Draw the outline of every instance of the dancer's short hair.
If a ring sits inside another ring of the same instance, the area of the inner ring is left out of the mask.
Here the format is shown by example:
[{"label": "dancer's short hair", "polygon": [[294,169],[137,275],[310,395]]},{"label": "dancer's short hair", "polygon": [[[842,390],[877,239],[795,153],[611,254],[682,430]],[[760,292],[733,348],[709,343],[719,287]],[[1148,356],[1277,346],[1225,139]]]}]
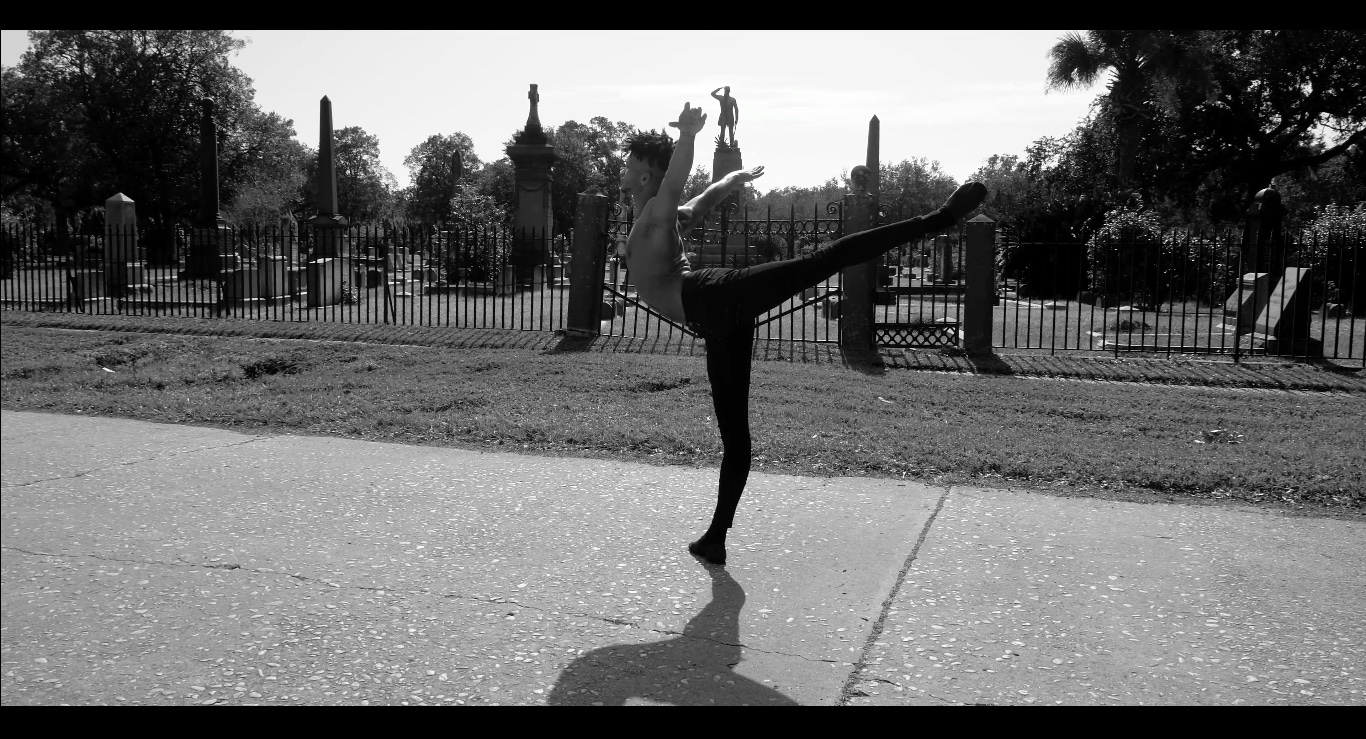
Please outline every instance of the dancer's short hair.
[{"label": "dancer's short hair", "polygon": [[651,130],[637,132],[628,138],[625,143],[625,149],[627,153],[642,161],[652,168],[666,172],[674,150],[674,141],[665,133]]}]

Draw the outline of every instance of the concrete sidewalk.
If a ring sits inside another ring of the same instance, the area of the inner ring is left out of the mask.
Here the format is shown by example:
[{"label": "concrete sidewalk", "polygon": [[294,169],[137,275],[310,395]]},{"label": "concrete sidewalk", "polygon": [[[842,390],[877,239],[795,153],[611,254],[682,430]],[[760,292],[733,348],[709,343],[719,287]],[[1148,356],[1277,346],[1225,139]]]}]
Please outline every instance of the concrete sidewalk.
[{"label": "concrete sidewalk", "polygon": [[1123,503],[857,478],[806,478],[753,474],[723,569],[704,567],[685,552],[685,543],[703,528],[714,503],[715,471],[374,443],[335,438],[262,435],[125,420],[0,411],[0,493],[3,497],[2,704],[654,704],[1366,704],[1366,522],[1290,517],[1240,508]]}]

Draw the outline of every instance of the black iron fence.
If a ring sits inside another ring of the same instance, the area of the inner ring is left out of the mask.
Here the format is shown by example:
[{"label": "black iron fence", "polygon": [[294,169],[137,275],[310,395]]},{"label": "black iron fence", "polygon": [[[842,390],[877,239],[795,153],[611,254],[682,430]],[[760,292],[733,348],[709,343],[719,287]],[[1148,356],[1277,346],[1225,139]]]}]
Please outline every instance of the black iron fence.
[{"label": "black iron fence", "polygon": [[1023,241],[1008,229],[1000,229],[997,247],[997,306],[993,344],[999,348],[1071,351],[1230,355],[1270,354],[1302,358],[1324,358],[1366,363],[1366,234],[1298,234],[1266,243],[1246,242],[1236,234],[1161,233],[1130,232],[1115,238],[1084,243],[1069,237],[1037,242]]},{"label": "black iron fence", "polygon": [[109,228],[99,233],[76,233],[61,239],[53,229],[9,223],[1,228],[0,305],[12,309],[119,314],[250,318],[289,321],[328,321],[553,331],[565,325],[567,239],[536,232],[517,233],[501,228],[367,225],[341,229],[256,227],[180,230],[173,249],[150,255],[141,245],[146,234],[133,229]]},{"label": "black iron fence", "polygon": [[[181,230],[170,248],[151,256],[140,245],[145,234],[110,230],[59,237],[52,228],[8,224],[0,229],[0,306],[11,309],[419,325],[552,331],[565,327],[571,238],[466,226],[235,228]],[[1366,234],[1305,234],[1249,245],[1235,234],[1134,234],[1087,244],[1069,236],[1031,242],[1004,228],[998,229],[992,345],[999,350],[1242,356],[1264,354],[1366,363]],[[899,336],[906,346],[960,346],[965,279],[963,230],[956,229],[895,248],[883,258],[873,314],[885,343]],[[740,267],[796,256],[843,234],[842,204],[834,202],[803,217],[723,211],[689,235],[685,245],[693,267]],[[687,333],[639,303],[621,254],[632,223],[630,210],[615,208],[604,235],[603,334],[649,339]],[[839,274],[756,320],[757,338],[811,342],[839,342],[842,292]]]}]

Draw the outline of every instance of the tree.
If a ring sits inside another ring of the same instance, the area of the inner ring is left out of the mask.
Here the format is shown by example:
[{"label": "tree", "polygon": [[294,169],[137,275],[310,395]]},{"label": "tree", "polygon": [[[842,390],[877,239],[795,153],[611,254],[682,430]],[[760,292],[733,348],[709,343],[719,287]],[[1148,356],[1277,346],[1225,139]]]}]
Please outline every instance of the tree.
[{"label": "tree", "polygon": [[1172,106],[1177,90],[1207,92],[1210,88],[1203,38],[1197,33],[1151,30],[1108,30],[1066,33],[1049,52],[1051,61],[1046,80],[1050,89],[1066,89],[1090,86],[1107,71],[1111,72],[1105,113],[1114,121],[1118,139],[1113,171],[1115,190],[1129,190],[1133,183],[1140,122],[1152,115],[1157,101]]},{"label": "tree", "polygon": [[685,203],[702,194],[711,184],[711,177],[705,167],[698,165],[690,175],[685,184],[682,200]]},{"label": "tree", "polygon": [[224,202],[223,213],[230,222],[276,225],[282,217],[290,216],[308,183],[310,159],[316,161],[317,153],[297,140],[293,122],[274,113],[266,113],[254,108],[248,111],[242,124],[225,139],[221,158],[226,161],[220,169],[220,195]]},{"label": "tree", "polygon": [[624,169],[624,159],[621,152],[626,138],[635,131],[634,127],[622,122],[614,123],[599,115],[583,125],[571,119],[548,133],[549,142],[554,147],[557,159],[553,174],[552,194],[554,229],[562,234],[572,228],[578,194],[595,186],[613,201],[619,197],[621,176]]},{"label": "tree", "polygon": [[879,176],[879,206],[889,222],[901,220],[932,211],[942,205],[958,186],[956,180],[942,171],[940,163],[921,157],[901,161],[898,165],[888,162],[881,165]]},{"label": "tree", "polygon": [[507,157],[485,164],[483,168],[469,177],[469,187],[461,187],[461,191],[488,197],[506,214],[515,213],[517,205],[515,171],[514,166]]},{"label": "tree", "polygon": [[1208,100],[1187,98],[1172,133],[1185,141],[1193,167],[1214,174],[1234,201],[1224,206],[1222,216],[1236,215],[1247,206],[1254,194],[1280,175],[1323,165],[1366,141],[1366,49],[1356,31],[1242,30],[1216,33],[1212,69],[1218,92]]},{"label": "tree", "polygon": [[[408,190],[406,211],[409,217],[422,222],[448,221],[452,216],[451,205],[452,185],[468,186],[472,174],[480,169],[482,164],[475,154],[473,140],[467,135],[458,131],[449,135],[434,134],[413,148],[403,162],[412,183]],[[452,169],[453,156],[458,150],[463,171],[460,176],[463,181],[457,180]]]},{"label": "tree", "polygon": [[336,166],[338,207],[342,215],[352,222],[363,223],[393,215],[397,184],[392,174],[379,161],[379,138],[365,132],[362,127],[352,126],[337,130],[334,135],[334,151]]},{"label": "tree", "polygon": [[66,247],[70,219],[75,210],[100,204],[98,181],[102,175],[83,127],[84,111],[69,94],[57,87],[43,84],[32,76],[21,75],[17,68],[4,68],[0,90],[3,94],[3,103],[0,107],[0,189],[7,205],[17,205],[28,194],[49,205],[57,220],[59,241]]}]

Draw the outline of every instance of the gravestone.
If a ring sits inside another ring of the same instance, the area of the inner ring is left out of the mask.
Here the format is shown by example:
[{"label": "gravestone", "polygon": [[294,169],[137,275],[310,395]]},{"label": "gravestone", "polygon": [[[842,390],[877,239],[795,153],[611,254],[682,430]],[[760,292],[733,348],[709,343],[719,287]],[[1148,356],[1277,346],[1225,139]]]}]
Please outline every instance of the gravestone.
[{"label": "gravestone", "polygon": [[1264,339],[1267,354],[1279,354],[1316,356],[1321,354],[1321,341],[1314,339],[1310,336],[1311,307],[1310,268],[1290,267],[1285,269],[1284,277],[1272,292],[1253,325],[1254,337]]},{"label": "gravestone", "polygon": [[1274,275],[1270,273],[1246,273],[1240,280],[1239,286],[1232,291],[1227,300],[1224,309],[1225,318],[1232,319],[1232,323],[1226,323],[1226,327],[1233,328],[1241,334],[1251,331],[1255,319],[1268,304]]},{"label": "gravestone", "polygon": [[[137,221],[135,203],[132,199],[122,193],[118,193],[105,201],[105,228],[103,276],[104,287],[109,295],[117,297],[146,283],[145,274],[142,263],[145,259],[145,250],[138,245]],[[95,296],[91,290],[84,289],[80,292],[85,300]]]}]

